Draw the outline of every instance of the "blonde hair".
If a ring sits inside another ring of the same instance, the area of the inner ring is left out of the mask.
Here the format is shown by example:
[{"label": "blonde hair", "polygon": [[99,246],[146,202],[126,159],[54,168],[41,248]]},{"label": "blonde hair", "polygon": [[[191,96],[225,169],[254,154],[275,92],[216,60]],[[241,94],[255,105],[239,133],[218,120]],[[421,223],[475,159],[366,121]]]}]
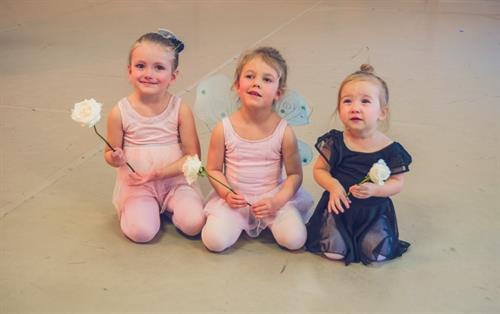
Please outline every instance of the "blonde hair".
[{"label": "blonde hair", "polygon": [[234,85],[238,85],[241,74],[244,66],[253,59],[258,57],[262,59],[262,60],[276,71],[279,77],[279,90],[283,91],[286,87],[287,73],[287,66],[286,62],[278,50],[274,48],[270,47],[260,47],[253,50],[248,51],[241,56],[236,67],[234,81]]},{"label": "blonde hair", "polygon": [[389,93],[387,83],[380,77],[376,75],[373,67],[369,64],[362,64],[359,70],[347,76],[342,82],[339,88],[338,94],[337,105],[336,111],[338,111],[340,105],[342,89],[348,83],[355,81],[370,81],[376,84],[379,88],[379,100],[381,107],[387,110],[386,127],[388,127],[389,113],[388,109],[389,97]]},{"label": "blonde hair", "polygon": [[338,94],[337,109],[340,104],[341,93],[344,86],[348,83],[354,81],[371,81],[375,83],[379,86],[380,92],[380,96],[379,100],[381,105],[385,107],[388,106],[389,97],[389,93],[387,85],[385,81],[374,73],[374,67],[368,64],[362,64],[359,70],[349,75],[344,79],[339,88]]},{"label": "blonde hair", "polygon": [[172,63],[172,71],[176,70],[179,64],[179,53],[184,49],[184,45],[182,41],[181,41],[175,37],[166,37],[159,33],[150,32],[143,35],[136,40],[132,46],[129,53],[128,61],[128,65],[130,65],[132,57],[133,52],[141,43],[145,42],[154,43],[159,45],[163,47],[168,51],[173,52],[174,56]]}]

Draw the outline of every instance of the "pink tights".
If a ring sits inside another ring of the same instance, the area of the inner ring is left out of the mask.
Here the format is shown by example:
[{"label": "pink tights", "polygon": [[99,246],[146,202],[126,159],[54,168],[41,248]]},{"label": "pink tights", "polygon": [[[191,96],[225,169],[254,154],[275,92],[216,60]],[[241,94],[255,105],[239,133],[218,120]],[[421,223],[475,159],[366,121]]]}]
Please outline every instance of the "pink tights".
[{"label": "pink tights", "polygon": [[[138,243],[143,243],[151,241],[158,232],[160,227],[160,210],[158,202],[153,196],[141,196],[128,199],[121,213],[120,224],[122,232],[131,240]],[[174,225],[187,235],[192,236],[199,234],[205,222],[205,217],[203,213],[203,202],[200,194],[189,186],[180,186],[175,191],[168,199],[166,203],[166,208],[173,213],[172,220]]]},{"label": "pink tights", "polygon": [[[240,218],[236,216],[240,214],[236,211],[232,211],[229,215],[225,215],[222,217],[211,215],[208,217],[205,226],[202,231],[202,240],[207,249],[213,252],[221,252],[233,245],[238,239],[243,229],[237,222]],[[291,250],[298,250],[303,246],[306,240],[307,234],[305,226],[299,213],[296,208],[287,208],[285,212],[281,213],[269,227],[277,243],[281,246]]]}]

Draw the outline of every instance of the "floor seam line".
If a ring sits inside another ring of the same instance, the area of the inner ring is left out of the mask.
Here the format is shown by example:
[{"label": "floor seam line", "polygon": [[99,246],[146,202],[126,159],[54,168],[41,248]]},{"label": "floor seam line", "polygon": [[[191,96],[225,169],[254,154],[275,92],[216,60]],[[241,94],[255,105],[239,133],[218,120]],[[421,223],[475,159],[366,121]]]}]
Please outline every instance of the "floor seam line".
[{"label": "floor seam line", "polygon": [[[50,176],[43,183],[21,199],[8,204],[0,208],[0,221],[6,216],[24,203],[38,194],[69,173],[71,169],[78,167],[98,152],[100,148],[96,148],[88,151],[66,166],[60,169]],[[269,33],[249,46],[253,47],[257,45],[261,42],[269,38],[307,13],[319,5],[322,1],[315,2],[315,4],[301,12],[277,27]],[[212,75],[239,57],[239,55],[235,55],[224,62],[211,71],[209,72],[187,88],[180,91],[177,95],[181,96],[195,88],[203,80]],[[9,106],[3,105],[1,106],[6,108]],[[26,110],[29,108],[21,108]]]},{"label": "floor seam line", "polygon": [[45,181],[22,198],[16,201],[11,202],[0,208],[0,220],[1,220],[28,200],[34,197],[68,174],[74,169],[78,168],[80,166],[100,151],[102,147],[100,145],[93,149],[92,149],[81,155],[76,159],[71,162],[64,167],[59,169],[45,180]]}]

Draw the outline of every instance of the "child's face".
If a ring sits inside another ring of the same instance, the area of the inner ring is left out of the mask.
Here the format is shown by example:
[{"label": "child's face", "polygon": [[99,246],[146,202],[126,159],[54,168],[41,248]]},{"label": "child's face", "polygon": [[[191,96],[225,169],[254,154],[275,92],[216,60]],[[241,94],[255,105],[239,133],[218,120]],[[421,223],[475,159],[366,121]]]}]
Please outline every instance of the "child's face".
[{"label": "child's face", "polygon": [[172,71],[172,61],[174,57],[174,54],[163,47],[157,44],[149,42],[143,42],[136,47],[132,53],[130,64],[128,68],[128,74],[129,80],[136,92],[147,95],[154,95],[164,93],[175,79],[178,71]]},{"label": "child's face", "polygon": [[235,89],[241,101],[242,105],[265,107],[272,106],[273,102],[278,99],[281,93],[279,86],[279,76],[276,71],[259,57],[256,57],[248,62],[242,69],[242,71],[238,81],[235,85]]},{"label": "child's face", "polygon": [[339,116],[346,130],[350,130],[365,133],[371,131],[376,130],[378,125],[378,121],[384,120],[387,112],[387,107],[381,107],[380,100],[380,87],[375,83],[371,81],[352,81],[345,84],[342,89],[340,97],[339,109]]}]

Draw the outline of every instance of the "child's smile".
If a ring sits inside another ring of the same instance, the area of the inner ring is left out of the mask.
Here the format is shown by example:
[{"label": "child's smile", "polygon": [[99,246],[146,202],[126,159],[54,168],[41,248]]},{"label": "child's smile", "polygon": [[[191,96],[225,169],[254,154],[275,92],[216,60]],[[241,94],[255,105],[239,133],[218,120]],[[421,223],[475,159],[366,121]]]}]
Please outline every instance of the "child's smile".
[{"label": "child's smile", "polygon": [[159,45],[152,43],[143,43],[134,49],[129,67],[129,79],[131,83],[139,92],[148,94],[155,93],[163,93],[175,79],[175,73],[172,72],[172,53]]}]

